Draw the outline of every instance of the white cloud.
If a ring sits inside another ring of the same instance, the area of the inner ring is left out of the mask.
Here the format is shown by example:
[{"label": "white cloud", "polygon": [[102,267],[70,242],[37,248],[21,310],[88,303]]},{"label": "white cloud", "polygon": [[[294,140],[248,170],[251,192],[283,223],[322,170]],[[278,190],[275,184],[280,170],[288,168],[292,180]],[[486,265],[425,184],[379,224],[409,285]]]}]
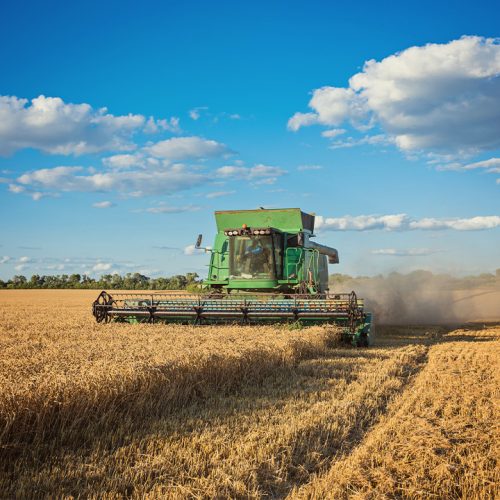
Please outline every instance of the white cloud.
[{"label": "white cloud", "polygon": [[157,133],[161,131],[166,131],[174,133],[180,133],[181,130],[179,125],[180,121],[178,117],[172,117],[168,119],[155,119],[154,117],[150,116],[146,123],[144,128],[144,132],[151,134]]},{"label": "white cloud", "polygon": [[102,159],[103,165],[114,170],[137,168],[146,169],[156,169],[168,166],[171,163],[165,159],[159,159],[148,156],[141,152],[137,152],[133,154],[119,154],[110,156]]},{"label": "white cloud", "polygon": [[382,249],[376,249],[371,251],[372,254],[377,255],[392,256],[401,257],[426,256],[438,253],[438,250],[435,250],[427,248],[417,248],[403,249],[386,248]]},{"label": "white cloud", "polygon": [[26,264],[21,264],[14,266],[14,269],[17,271],[22,271],[28,267],[28,265]]},{"label": "white cloud", "polygon": [[207,199],[212,199],[216,198],[230,195],[235,193],[237,191],[217,191],[215,192],[210,192],[205,195]]},{"label": "white cloud", "polygon": [[106,166],[115,169],[125,169],[138,166],[143,167],[143,159],[140,155],[136,154],[119,154],[117,155],[110,156],[102,159],[102,163]]},{"label": "white cloud", "polygon": [[290,120],[288,125],[291,130],[297,130],[302,126],[318,123],[328,126],[337,126],[347,122],[357,128],[370,128],[377,125],[393,138],[398,147],[405,151],[426,149],[440,151],[466,151],[473,152],[492,149],[500,147],[500,44],[498,39],[468,36],[446,43],[412,47],[388,57],[379,62],[372,60],[366,62],[363,71],[352,76],[348,88],[326,87],[315,90],[309,104],[313,111],[308,113],[296,113]]},{"label": "white cloud", "polygon": [[8,188],[10,192],[17,194],[24,193],[30,196],[34,201],[38,201],[44,197],[49,196],[49,194],[48,193],[44,193],[30,189],[18,184],[9,184]]},{"label": "white cloud", "polygon": [[159,170],[146,170],[132,171],[128,170],[110,171],[99,173],[88,173],[84,167],[78,166],[62,166],[46,169],[37,170],[21,175],[17,180],[15,192],[22,192],[25,187],[57,191],[70,192],[76,191],[83,192],[110,192],[115,191],[137,196],[156,194],[170,193],[194,187],[207,182],[208,178],[203,174],[193,171],[182,165],[172,165]]},{"label": "white cloud", "polygon": [[101,272],[110,270],[113,266],[111,263],[107,263],[99,262],[92,267],[92,271],[97,272]]},{"label": "white cloud", "polygon": [[462,231],[492,229],[500,226],[500,216],[479,216],[468,218],[454,218],[448,219],[428,218],[416,219],[412,218],[406,214],[396,214],[394,215],[373,215],[347,216],[336,218],[330,218],[321,216],[317,216],[315,225],[317,230],[352,231],[381,230],[394,231],[425,230],[441,230],[450,229]]},{"label": "white cloud", "polygon": [[209,110],[207,106],[200,106],[194,108],[189,111],[189,115],[191,119],[196,121],[197,120],[200,118],[201,114]]},{"label": "white cloud", "polygon": [[267,178],[262,178],[254,181],[253,184],[253,185],[257,186],[262,185],[271,185],[275,184],[278,179],[277,177],[265,177]]},{"label": "white cloud", "polygon": [[323,167],[319,165],[301,165],[297,167],[298,172],[299,171],[306,171],[321,170]]},{"label": "white cloud", "polygon": [[33,148],[54,154],[77,154],[92,153],[110,150],[129,150],[135,148],[129,139],[132,134],[143,127],[145,120],[144,116],[131,114],[120,116],[116,116],[108,113],[106,108],[94,109],[88,104],[77,104],[65,103],[60,97],[46,97],[41,95],[31,101],[13,96],[0,96],[0,154],[9,155],[20,149]]},{"label": "white cloud", "polygon": [[450,219],[445,219],[427,218],[411,221],[409,224],[410,229],[438,230],[445,229],[451,229],[463,231],[474,230],[492,229],[500,226],[500,216],[477,216],[472,218]]},{"label": "white cloud", "polygon": [[194,109],[189,111],[189,115],[191,119],[196,121],[197,120],[199,119],[200,115],[199,111],[196,109]]},{"label": "white cloud", "polygon": [[500,167],[500,158],[491,158],[487,160],[480,161],[473,163],[468,164],[464,166],[464,169],[467,170],[482,168],[490,169]]},{"label": "white cloud", "polygon": [[[286,170],[279,167],[263,165],[264,164],[259,164],[252,167],[235,166],[233,165],[220,167],[216,171],[217,176],[224,179],[239,179],[250,180],[262,183],[271,183],[275,181],[277,177],[287,174]],[[264,178],[273,179],[273,181],[263,181]]]},{"label": "white cloud", "polygon": [[144,148],[150,154],[159,158],[164,158],[172,160],[177,160],[191,158],[204,158],[224,156],[233,153],[223,144],[212,140],[208,140],[195,136],[189,137],[177,137],[165,140]]},{"label": "white cloud", "polygon": [[183,206],[178,207],[174,206],[168,206],[163,205],[156,207],[152,207],[145,210],[145,212],[159,214],[159,213],[164,214],[173,214],[185,212],[190,212],[197,211],[201,209],[201,207],[193,205]]},{"label": "white cloud", "polygon": [[193,255],[197,253],[198,249],[197,250],[194,244],[192,244],[187,246],[186,246],[183,251],[184,255]]},{"label": "white cloud", "polygon": [[316,113],[304,113],[296,112],[288,121],[287,126],[289,130],[296,131],[302,127],[311,125],[319,123],[318,116]]},{"label": "white cloud", "polygon": [[336,137],[345,133],[347,131],[344,129],[330,129],[328,130],[324,131],[320,134],[324,137],[327,138],[332,138]]},{"label": "white cloud", "polygon": [[100,209],[105,209],[113,207],[115,205],[110,201],[100,201],[102,202],[97,202],[92,205],[92,207]]},{"label": "white cloud", "polygon": [[213,123],[218,123],[221,119],[238,120],[242,118],[240,114],[236,113],[221,112],[215,113],[209,112],[209,108],[206,106],[201,106],[193,108],[188,112],[189,116],[192,120],[196,121],[203,117],[204,118],[210,118]]},{"label": "white cloud", "polygon": [[23,186],[15,184],[10,184],[8,188],[10,192],[17,194],[22,193],[27,189]]},{"label": "white cloud", "polygon": [[444,170],[465,171],[481,169],[485,169],[487,173],[500,173],[500,158],[493,157],[489,159],[466,164],[458,162],[454,162],[446,164],[439,165],[435,168],[438,170]]},{"label": "white cloud", "polygon": [[4,256],[0,257],[0,264],[4,264],[10,261],[11,259],[11,257],[7,256]]},{"label": "white cloud", "polygon": [[388,137],[384,134],[378,134],[374,135],[367,135],[356,139],[352,137],[348,137],[342,140],[332,141],[329,147],[331,149],[337,149],[354,147],[364,145],[385,145],[390,144],[393,142],[391,138]]},{"label": "white cloud", "polygon": [[30,195],[34,201],[38,201],[44,197],[49,195],[38,191],[34,191],[30,193]]},{"label": "white cloud", "polygon": [[27,256],[23,256],[18,259],[19,263],[27,263],[31,261],[31,259]]}]

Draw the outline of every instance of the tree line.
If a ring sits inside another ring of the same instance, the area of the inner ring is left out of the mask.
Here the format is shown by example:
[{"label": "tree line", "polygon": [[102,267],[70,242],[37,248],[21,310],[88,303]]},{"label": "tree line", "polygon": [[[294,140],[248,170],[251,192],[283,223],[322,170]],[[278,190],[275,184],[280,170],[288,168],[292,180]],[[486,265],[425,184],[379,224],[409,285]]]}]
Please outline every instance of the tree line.
[{"label": "tree line", "polygon": [[[196,290],[202,282],[197,273],[190,273],[168,277],[151,278],[139,273],[128,273],[124,276],[116,274],[106,274],[96,279],[84,274],[42,275],[35,274],[28,278],[22,275],[17,275],[6,281],[0,280],[0,289],[104,289],[143,290]],[[493,273],[484,273],[477,275],[461,277],[456,277],[446,274],[434,274],[428,271],[419,270],[406,274],[394,272],[387,275],[367,276],[359,276],[355,277],[344,274],[332,274],[329,278],[331,288],[341,286],[354,287],[368,283],[374,283],[391,281],[391,283],[404,282],[409,282],[417,284],[425,283],[436,288],[464,289],[482,287],[500,286],[500,268]]]},{"label": "tree line", "polygon": [[93,278],[87,275],[81,275],[76,274],[48,275],[32,275],[29,279],[25,276],[21,275],[17,275],[7,281],[0,280],[0,288],[9,289],[122,289],[131,290],[135,289],[140,290],[175,290],[196,289],[200,281],[197,273],[188,273],[184,275],[177,275],[170,277],[165,277],[151,278],[139,273],[128,273],[123,276],[116,273],[103,275],[99,278]]}]

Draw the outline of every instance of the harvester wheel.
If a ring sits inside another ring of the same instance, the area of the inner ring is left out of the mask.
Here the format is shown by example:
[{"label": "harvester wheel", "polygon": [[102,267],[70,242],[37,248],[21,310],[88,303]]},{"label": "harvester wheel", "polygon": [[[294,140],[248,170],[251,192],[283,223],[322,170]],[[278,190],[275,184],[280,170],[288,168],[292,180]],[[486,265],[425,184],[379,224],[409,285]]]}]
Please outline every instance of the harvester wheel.
[{"label": "harvester wheel", "polygon": [[113,302],[114,302],[111,296],[104,291],[103,290],[98,297],[94,302],[92,307],[92,311],[95,318],[98,323],[108,323],[111,321],[111,317],[108,313],[108,308],[112,306]]}]

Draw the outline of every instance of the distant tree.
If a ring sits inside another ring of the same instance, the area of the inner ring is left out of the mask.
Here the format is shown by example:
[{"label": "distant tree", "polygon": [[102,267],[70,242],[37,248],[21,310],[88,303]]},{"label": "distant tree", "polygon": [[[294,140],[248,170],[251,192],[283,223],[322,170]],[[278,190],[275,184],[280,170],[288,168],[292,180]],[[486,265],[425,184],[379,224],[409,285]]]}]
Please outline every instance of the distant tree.
[{"label": "distant tree", "polygon": [[77,274],[71,274],[68,281],[68,285],[72,288],[78,288],[80,287],[81,275],[76,273]]}]

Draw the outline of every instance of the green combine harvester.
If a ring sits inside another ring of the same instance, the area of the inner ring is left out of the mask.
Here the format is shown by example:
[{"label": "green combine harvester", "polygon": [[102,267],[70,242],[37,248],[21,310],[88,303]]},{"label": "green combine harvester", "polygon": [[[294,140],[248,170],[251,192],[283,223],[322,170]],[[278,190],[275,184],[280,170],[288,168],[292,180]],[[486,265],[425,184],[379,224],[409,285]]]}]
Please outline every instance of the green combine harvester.
[{"label": "green combine harvester", "polygon": [[[328,291],[328,264],[339,263],[338,250],[313,242],[315,217],[296,208],[228,211],[215,212],[217,231],[213,247],[203,249],[210,254],[209,272],[199,294],[176,293],[109,293],[103,290],[93,304],[93,314],[98,322],[119,321],[133,323],[175,323],[199,325],[224,323],[269,324],[288,322],[306,325],[325,324],[341,325],[345,339],[357,346],[369,346],[372,314],[364,311],[364,303],[354,292],[331,295]],[[195,247],[201,249],[202,238],[200,234]]]}]

